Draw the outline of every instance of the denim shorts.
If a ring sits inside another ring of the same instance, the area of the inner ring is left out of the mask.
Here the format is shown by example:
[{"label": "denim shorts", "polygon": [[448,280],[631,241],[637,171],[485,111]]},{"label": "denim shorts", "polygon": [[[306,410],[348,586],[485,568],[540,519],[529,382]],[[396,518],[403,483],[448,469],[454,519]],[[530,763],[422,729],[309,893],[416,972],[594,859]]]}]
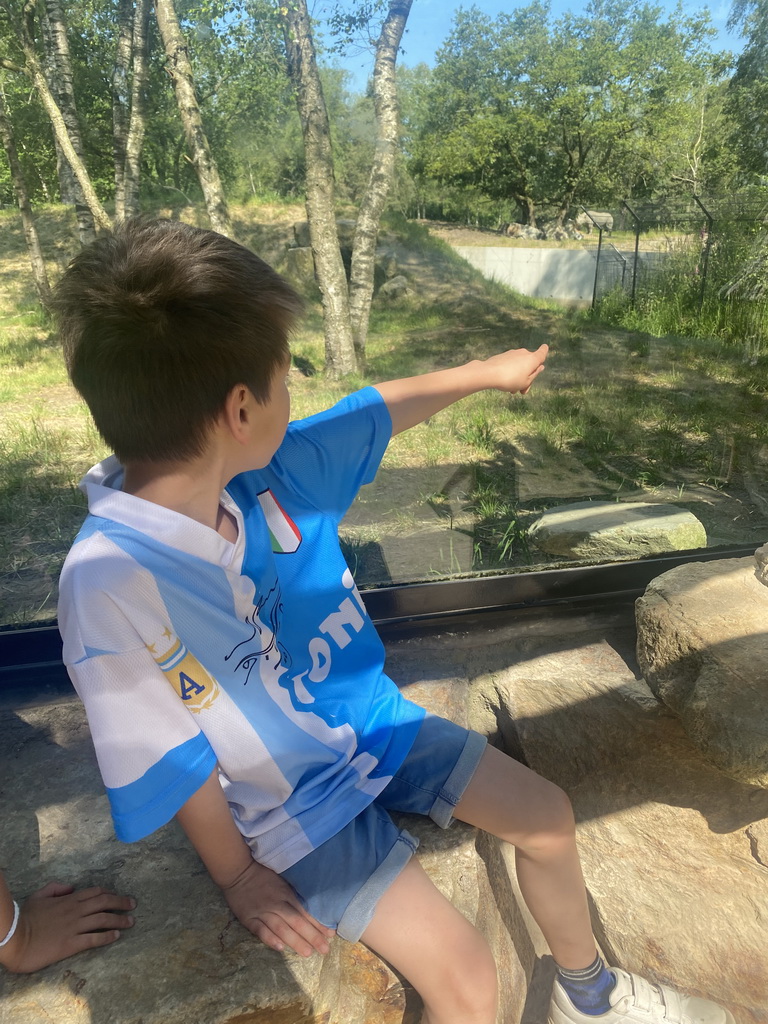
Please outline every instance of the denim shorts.
[{"label": "denim shorts", "polygon": [[454,808],[463,795],[483,755],[487,742],[485,736],[428,713],[402,766],[383,791],[369,806],[343,829],[282,874],[295,890],[305,908],[320,922],[350,941],[357,941],[373,917],[378,901],[412,856],[419,841],[393,823],[388,811],[405,812],[428,816],[444,829],[452,823]]}]

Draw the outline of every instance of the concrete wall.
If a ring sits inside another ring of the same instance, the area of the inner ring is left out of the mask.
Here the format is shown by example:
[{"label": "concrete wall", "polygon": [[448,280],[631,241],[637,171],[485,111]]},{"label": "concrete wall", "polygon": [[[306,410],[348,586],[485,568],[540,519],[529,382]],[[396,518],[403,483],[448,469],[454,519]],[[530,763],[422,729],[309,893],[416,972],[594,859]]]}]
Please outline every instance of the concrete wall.
[{"label": "concrete wall", "polygon": [[[457,246],[456,251],[486,277],[500,282],[525,295],[538,298],[552,298],[569,302],[592,302],[596,263],[596,250],[578,249],[496,247],[475,247]],[[625,272],[627,287],[631,279],[634,252],[626,250],[620,254],[608,246],[601,257],[599,295],[621,283]],[[638,273],[652,271],[658,267],[666,254],[654,252],[640,252]]]},{"label": "concrete wall", "polygon": [[595,258],[588,250],[572,249],[462,246],[455,248],[457,252],[486,277],[503,283],[523,294],[539,298],[553,298],[568,301],[591,301],[595,274]]}]

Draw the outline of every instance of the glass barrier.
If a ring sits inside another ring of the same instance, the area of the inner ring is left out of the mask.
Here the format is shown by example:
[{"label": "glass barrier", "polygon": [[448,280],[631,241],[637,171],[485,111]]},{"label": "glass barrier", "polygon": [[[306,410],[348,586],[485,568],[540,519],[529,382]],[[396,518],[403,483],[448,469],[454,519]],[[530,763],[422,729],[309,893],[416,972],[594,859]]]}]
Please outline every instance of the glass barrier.
[{"label": "glass barrier", "polygon": [[[768,360],[758,333],[740,340],[653,334],[610,322],[629,295],[607,288],[595,316],[582,306],[522,296],[485,277],[460,254],[470,247],[514,253],[531,251],[493,233],[404,222],[382,234],[382,246],[408,283],[408,292],[394,299],[377,294],[372,314],[365,375],[342,384],[324,378],[320,307],[315,303],[294,343],[290,385],[295,419],[327,407],[352,388],[483,358],[509,347],[551,346],[546,369],[525,398],[491,390],[465,399],[391,441],[375,482],[364,488],[340,526],[341,545],[361,588],[618,561],[685,550],[762,544],[768,536]],[[1,554],[0,624],[7,626],[51,620],[56,614],[56,582],[63,559],[84,515],[85,503],[76,485],[83,472],[107,453],[66,377],[50,323],[36,313],[31,294],[26,309],[2,324],[0,535]],[[634,239],[632,222],[612,237],[618,251],[632,254]],[[662,288],[646,278],[634,297],[637,310]],[[4,212],[3,225],[20,249],[23,243],[12,212]],[[585,250],[577,244],[548,250],[581,257]],[[687,238],[702,240],[681,228],[678,246]]]}]

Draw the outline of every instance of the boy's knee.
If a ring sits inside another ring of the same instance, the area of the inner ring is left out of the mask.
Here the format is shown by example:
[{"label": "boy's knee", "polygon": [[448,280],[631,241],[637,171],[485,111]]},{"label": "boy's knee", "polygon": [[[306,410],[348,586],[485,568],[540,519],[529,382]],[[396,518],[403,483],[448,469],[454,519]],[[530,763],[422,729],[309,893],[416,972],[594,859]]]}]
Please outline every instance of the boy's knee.
[{"label": "boy's knee", "polygon": [[529,836],[529,844],[537,846],[550,846],[571,843],[575,836],[576,829],[574,813],[570,799],[562,789],[553,783],[547,782],[544,791],[543,800],[538,809],[537,827]]},{"label": "boy's knee", "polygon": [[456,1015],[467,1021],[488,1021],[495,1016],[498,998],[498,981],[496,964],[488,942],[476,931],[473,936],[452,948],[449,939],[444,948],[435,951],[435,956],[444,958],[444,976],[441,983],[441,997]]}]

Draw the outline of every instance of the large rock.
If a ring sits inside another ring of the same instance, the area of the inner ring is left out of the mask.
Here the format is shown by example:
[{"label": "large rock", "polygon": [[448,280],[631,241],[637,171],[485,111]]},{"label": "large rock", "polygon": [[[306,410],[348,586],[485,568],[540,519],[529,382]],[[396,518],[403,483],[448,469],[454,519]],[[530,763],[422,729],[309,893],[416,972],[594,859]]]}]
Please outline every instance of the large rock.
[{"label": "large rock", "polygon": [[407,278],[402,275],[398,275],[388,280],[379,288],[378,295],[388,300],[396,300],[403,297],[409,293],[409,286]]},{"label": "large rock", "polygon": [[[0,970],[0,1024],[399,1024],[416,1024],[421,1015],[420,1000],[385,964],[363,946],[335,939],[328,957],[303,958],[266,949],[236,922],[179,828],[173,823],[138,844],[123,845],[115,839],[82,708],[73,697],[62,702],[13,710],[0,707],[3,761],[1,774],[3,826],[0,830],[0,857],[15,895],[23,896],[50,878],[102,885],[137,896],[136,925],[108,949],[82,954],[31,976],[9,976]],[[516,949],[526,950],[529,942],[500,857],[489,867],[476,848],[477,830],[458,824],[443,832],[427,820],[408,817],[403,824],[421,839],[419,858],[439,889],[482,930],[499,954],[502,1005],[499,1021],[518,1022],[526,997],[526,975]],[[407,696],[466,723],[465,683],[460,679],[413,683]]]},{"label": "large rock", "polygon": [[756,577],[754,558],[744,558],[695,563],[672,569],[654,580],[637,603],[638,661],[651,690],[680,717],[688,736],[712,763],[733,778],[750,785],[768,787],[768,591]]},{"label": "large rock", "polygon": [[[768,1023],[768,961],[765,956],[765,925],[768,909],[768,792],[736,783],[709,765],[687,737],[678,719],[654,697],[629,664],[634,631],[607,628],[601,640],[561,622],[555,622],[557,649],[540,637],[524,634],[524,622],[506,635],[481,633],[453,656],[462,658],[469,678],[475,677],[472,696],[477,722],[492,730],[494,721],[505,744],[536,771],[563,787],[572,799],[577,819],[579,848],[590,899],[594,931],[608,961],[645,976],[715,1000],[728,1007],[739,1024]],[[431,662],[437,651],[422,645],[421,656]]]},{"label": "large rock", "polygon": [[532,526],[527,536],[541,550],[552,555],[601,561],[617,558],[640,557],[672,551],[705,547],[707,542],[705,528],[690,511],[671,505],[636,502],[580,502],[554,508],[544,513]]},{"label": "large rock", "polygon": [[315,281],[315,268],[313,251],[310,246],[303,247],[295,246],[286,250],[285,259],[285,274],[293,283],[306,286]]},{"label": "large rock", "polygon": [[768,586],[768,543],[758,548],[755,553],[755,571],[757,579],[763,584]]},{"label": "large rock", "polygon": [[[557,609],[517,613],[511,621],[485,614],[463,631],[452,622],[444,632],[388,643],[388,668],[410,699],[484,731],[569,792],[576,811],[581,852],[597,938],[610,962],[725,1003],[740,1024],[768,1024],[768,964],[764,953],[768,898],[768,791],[734,782],[708,764],[686,736],[679,721],[636,677],[633,656],[635,630],[630,607],[596,614]],[[138,895],[137,926],[107,950],[81,955],[29,978],[0,977],[0,1022],[9,1024],[293,1024],[417,1024],[420,1007],[412,992],[363,946],[336,942],[328,958],[307,960],[266,951],[234,921],[180,832],[173,825],[139,844],[124,846],[114,839],[82,711],[73,699],[37,705],[2,704],[1,694],[0,856],[17,894],[28,892],[48,876],[107,885]],[[420,857],[434,880],[493,942],[501,972],[501,1024],[544,1024],[553,967],[541,937],[518,904],[512,850],[458,825],[446,832],[408,820],[424,839]]]}]

